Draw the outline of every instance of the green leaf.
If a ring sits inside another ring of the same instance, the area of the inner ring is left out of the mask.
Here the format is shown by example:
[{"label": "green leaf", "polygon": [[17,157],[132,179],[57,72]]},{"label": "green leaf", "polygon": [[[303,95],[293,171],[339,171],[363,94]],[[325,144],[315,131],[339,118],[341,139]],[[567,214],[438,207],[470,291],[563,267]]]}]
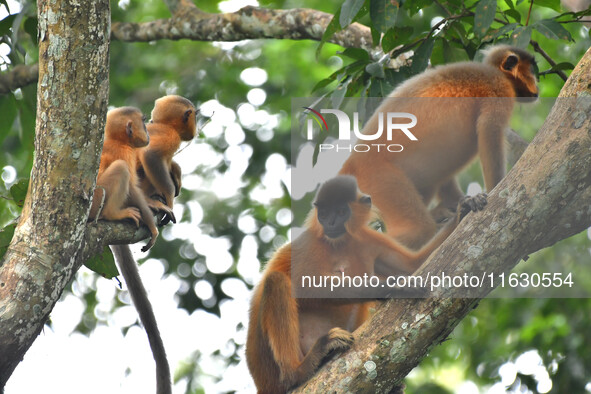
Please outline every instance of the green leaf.
[{"label": "green leaf", "polygon": [[504,0],[505,4],[511,9],[514,10],[515,8],[514,4],[513,4],[512,0]]},{"label": "green leaf", "polygon": [[386,32],[382,38],[381,46],[384,52],[389,52],[397,46],[402,44],[407,41],[412,35],[414,29],[410,26],[405,26],[399,27],[397,26],[390,29]]},{"label": "green leaf", "polygon": [[441,65],[446,63],[443,52],[443,42],[447,40],[438,39],[435,43],[430,59],[430,64],[433,66]]},{"label": "green leaf", "polygon": [[535,0],[534,4],[537,6],[543,7],[550,8],[558,12],[561,12],[560,0]]},{"label": "green leaf", "polygon": [[413,74],[417,74],[423,71],[427,68],[431,54],[432,53],[435,40],[433,38],[429,38],[423,42],[415,52],[412,58],[412,64],[411,68],[413,72]]},{"label": "green leaf", "polygon": [[37,29],[38,21],[36,17],[30,17],[25,20],[24,25],[23,27],[25,32],[31,37],[33,43],[37,44],[37,39],[38,31]]},{"label": "green leaf", "polygon": [[398,1],[394,0],[370,0],[370,16],[373,28],[382,34],[394,26],[396,22],[399,5]]},{"label": "green leaf", "polygon": [[369,97],[386,97],[392,90],[392,86],[384,79],[377,78],[372,80],[369,91]]},{"label": "green leaf", "polygon": [[496,29],[489,31],[487,35],[482,38],[482,42],[486,42],[491,41],[505,34],[506,34],[516,28],[519,25],[516,23],[511,23],[506,25],[505,25],[498,29]]},{"label": "green leaf", "polygon": [[18,113],[17,102],[13,94],[7,94],[5,95],[0,95],[0,119],[3,119],[0,123],[0,141],[4,141],[4,138],[8,136],[12,130],[13,125],[15,120]]},{"label": "green leaf", "polygon": [[371,27],[372,43],[375,48],[378,44],[379,45],[381,34],[381,32],[373,27]]},{"label": "green leaf", "polygon": [[339,22],[341,9],[339,9],[335,14],[327,26],[319,44],[316,50],[316,57],[318,58],[321,50],[324,44],[337,32],[341,30]]},{"label": "green leaf", "polygon": [[347,97],[351,97],[356,95],[364,85],[365,78],[366,74],[361,72],[359,73],[358,73],[351,79],[351,83],[347,86],[347,90],[345,96]]},{"label": "green leaf", "polygon": [[340,25],[343,28],[347,27],[353,21],[360,11],[364,4],[364,0],[345,0],[342,6],[339,19]]},{"label": "green leaf", "polygon": [[445,63],[449,63],[456,62],[465,61],[469,60],[468,56],[464,49],[456,47],[451,44],[446,40],[442,40],[443,42],[443,56]]},{"label": "green leaf", "polygon": [[10,15],[1,20],[0,21],[0,36],[3,36],[8,34],[9,33],[12,26],[17,15],[15,13],[14,15]]},{"label": "green leaf", "polygon": [[450,22],[451,23],[447,32],[446,33],[445,38],[449,40],[454,40],[460,42],[462,46],[466,46],[470,44],[467,38],[468,35],[465,28],[461,23],[456,20]]},{"label": "green leaf", "polygon": [[366,66],[365,69],[369,75],[370,74],[373,77],[381,78],[385,78],[384,67],[382,63],[380,62],[375,62]]},{"label": "green leaf", "polygon": [[333,78],[327,78],[318,82],[313,88],[311,92],[313,93],[322,88],[325,87],[331,83],[335,81],[335,79]]},{"label": "green leaf", "polygon": [[517,23],[521,23],[521,15],[518,11],[514,9],[512,9],[504,11],[505,15],[509,16],[510,17],[516,21]]},{"label": "green leaf", "polygon": [[16,227],[16,223],[11,223],[5,227],[0,230],[0,259],[3,257],[6,252],[14,233]]},{"label": "green leaf", "polygon": [[365,67],[369,62],[369,60],[358,60],[344,67],[343,70],[347,75],[351,75],[359,71],[364,69]]},{"label": "green leaf", "polygon": [[475,14],[474,19],[474,32],[477,37],[484,37],[488,30],[492,24],[496,12],[497,0],[480,0],[476,6]]},{"label": "green leaf", "polygon": [[414,0],[412,1],[406,1],[402,3],[403,7],[409,11],[409,16],[411,17],[428,6],[435,4],[430,0]]},{"label": "green leaf", "polygon": [[567,62],[562,62],[552,66],[551,71],[566,70],[570,70],[574,69],[575,66],[571,63]]},{"label": "green leaf", "polygon": [[369,60],[370,58],[369,54],[366,50],[358,48],[348,48],[341,52],[340,53],[341,55],[346,56],[353,59],[360,60]]},{"label": "green leaf", "polygon": [[110,279],[119,275],[119,272],[115,263],[114,257],[109,247],[105,246],[101,254],[95,256],[86,261],[84,265],[91,270],[97,273],[106,278]]},{"label": "green leaf", "polygon": [[331,97],[332,108],[339,108],[345,96],[347,89],[348,84],[351,82],[350,78],[347,78],[345,81],[340,84],[339,85],[332,94]]},{"label": "green leaf", "polygon": [[369,60],[358,60],[346,66],[345,66],[334,72],[326,79],[333,81],[339,79],[341,79],[343,74],[351,75],[360,70],[362,70],[366,67],[364,66],[369,63]]},{"label": "green leaf", "polygon": [[27,193],[29,183],[29,179],[28,178],[24,179],[21,179],[11,186],[10,193],[16,204],[18,206],[22,208],[23,207],[25,198]]},{"label": "green leaf", "polygon": [[455,9],[455,11],[462,11],[465,9],[464,0],[448,0],[446,3],[449,5],[454,6],[449,9],[451,10]]},{"label": "green leaf", "polygon": [[569,31],[564,28],[561,24],[552,19],[547,19],[536,22],[532,25],[534,28],[546,37],[550,39],[561,39],[567,41],[574,41]]},{"label": "green leaf", "polygon": [[523,27],[524,26],[517,27],[511,35],[511,45],[515,46],[519,48],[526,48],[530,42],[532,31],[532,25]]},{"label": "green leaf", "polygon": [[386,79],[391,87],[394,88],[398,85],[406,80],[412,75],[408,66],[402,66],[398,71],[391,69],[386,69]]},{"label": "green leaf", "polygon": [[22,131],[22,139],[25,141],[33,141],[35,132],[36,112],[36,92],[37,88],[36,84],[31,84],[20,89],[23,95],[23,99],[18,101],[17,103],[19,110],[19,118]]}]

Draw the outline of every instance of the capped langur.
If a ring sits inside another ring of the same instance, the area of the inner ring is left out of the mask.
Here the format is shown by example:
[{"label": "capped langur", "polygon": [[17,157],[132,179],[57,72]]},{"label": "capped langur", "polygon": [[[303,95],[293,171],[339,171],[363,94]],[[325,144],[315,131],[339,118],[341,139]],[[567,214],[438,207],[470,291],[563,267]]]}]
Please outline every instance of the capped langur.
[{"label": "capped langur", "polygon": [[[385,119],[387,112],[407,112],[416,116],[417,124],[409,130],[419,141],[412,141],[402,132],[394,130],[390,141],[385,133],[371,143],[382,144],[401,144],[404,148],[402,152],[393,153],[386,151],[353,152],[343,166],[340,173],[354,175],[357,179],[361,190],[371,196],[385,223],[387,234],[407,246],[415,249],[427,243],[437,232],[436,218],[441,216],[442,209],[453,210],[463,194],[455,178],[458,173],[478,155],[480,159],[486,190],[491,191],[505,175],[503,132],[507,128],[515,101],[533,101],[538,95],[537,80],[534,71],[535,62],[532,54],[517,48],[502,45],[493,47],[486,53],[483,62],[463,62],[435,67],[404,82],[385,99],[366,124],[362,133],[372,135],[387,123]],[[431,213],[428,205],[436,197],[440,203]]]},{"label": "capped langur", "polygon": [[174,224],[176,220],[172,210],[174,197],[178,195],[181,187],[181,170],[179,165],[171,159],[179,148],[182,141],[191,141],[196,135],[196,119],[197,112],[194,105],[186,98],[175,95],[168,95],[156,100],[152,115],[151,122],[146,125],[150,136],[150,144],[139,151],[138,160],[138,172],[140,179],[140,186],[146,197],[150,207],[156,211],[163,211],[166,215],[161,224],[167,224],[171,219]]},{"label": "capped langur", "polygon": [[[149,138],[141,111],[133,107],[123,107],[111,110],[107,114],[104,143],[97,180],[97,185],[89,215],[90,220],[97,218],[108,220],[120,220],[131,219],[138,228],[141,220],[151,231],[151,239],[141,250],[146,251],[153,246],[158,235],[153,214],[142,192],[139,188],[136,167],[138,149],[149,144]],[[157,394],[171,394],[171,375],[163,343],[157,325],[155,317],[130,249],[128,245],[110,245],[118,265],[127,285],[130,295],[146,331],[156,364],[157,374]],[[105,202],[101,211],[102,202]]]},{"label": "capped langur", "polygon": [[[386,235],[373,230],[367,225],[371,214],[371,198],[359,191],[354,176],[339,176],[324,183],[318,192],[304,232],[290,244],[282,246],[267,264],[260,283],[256,287],[252,298],[246,349],[247,363],[259,393],[283,393],[309,379],[315,372],[324,358],[331,352],[349,348],[353,342],[352,332],[369,317],[369,308],[373,300],[394,296],[419,296],[423,294],[422,289],[388,287],[382,279],[376,287],[356,287],[338,286],[329,290],[302,286],[304,277],[329,277],[375,275],[378,268],[383,275],[411,274],[449,234],[469,211],[482,209],[486,202],[484,195],[464,199],[458,207],[456,220],[450,221],[440,234],[419,251],[411,251]],[[292,290],[298,298],[293,297]]]},{"label": "capped langur", "polygon": [[[131,219],[139,228],[140,220],[149,228],[151,235],[150,241],[141,251],[146,251],[152,247],[156,240],[158,233],[152,212],[148,207],[146,199],[138,187],[138,178],[136,172],[137,157],[139,149],[148,145],[150,140],[141,111],[133,107],[122,107],[111,110],[107,114],[104,142],[97,179],[97,186],[88,218],[95,219],[98,213],[100,219],[111,220]],[[104,204],[101,210],[101,203],[104,199]]]}]

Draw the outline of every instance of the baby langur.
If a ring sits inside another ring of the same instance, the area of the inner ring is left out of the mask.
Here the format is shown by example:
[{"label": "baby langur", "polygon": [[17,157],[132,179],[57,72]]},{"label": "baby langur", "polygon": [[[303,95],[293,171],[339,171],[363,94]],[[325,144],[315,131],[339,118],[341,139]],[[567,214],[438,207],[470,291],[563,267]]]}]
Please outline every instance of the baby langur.
[{"label": "baby langur", "polygon": [[[121,107],[108,112],[106,121],[105,136],[97,180],[97,187],[89,215],[89,219],[95,219],[98,213],[100,219],[113,220],[131,219],[139,227],[140,220],[149,228],[151,235],[150,241],[141,251],[146,251],[152,247],[156,240],[158,233],[154,220],[154,216],[148,206],[146,199],[138,187],[138,179],[136,173],[136,167],[138,148],[148,145],[149,140],[142,114],[136,107]],[[100,205],[104,194],[104,207],[100,211]]]},{"label": "baby langur", "polygon": [[[398,144],[404,147],[403,151],[395,153],[384,151],[353,152],[343,166],[340,173],[356,176],[362,191],[371,195],[385,222],[387,234],[411,248],[421,247],[436,234],[437,224],[433,216],[440,217],[443,208],[452,211],[463,194],[454,176],[479,155],[486,188],[490,192],[505,175],[503,132],[508,125],[515,101],[532,101],[538,96],[533,56],[524,50],[503,45],[490,48],[482,62],[464,62],[436,67],[409,79],[396,88],[369,119],[362,132],[371,135],[385,125],[387,113],[404,112],[413,114],[417,119],[416,125],[409,130],[419,141],[412,141],[399,130],[390,133],[392,138],[388,140],[385,132],[371,143],[380,144]],[[437,196],[440,205],[430,212],[427,205]],[[409,123],[407,118],[400,123]]]},{"label": "baby langur", "polygon": [[[174,154],[179,148],[182,141],[189,141],[193,139],[196,133],[196,116],[197,112],[193,104],[188,99],[175,95],[169,95],[156,100],[151,121],[147,126],[150,137],[150,144],[139,151],[138,171],[140,178],[140,186],[146,197],[150,207],[156,211],[162,211],[167,214],[160,224],[166,224],[170,220],[175,223],[176,219],[172,210],[174,197],[179,193],[181,185],[181,170],[179,165],[172,160]],[[163,199],[164,203],[158,199]]]},{"label": "baby langur", "polygon": [[[146,251],[154,244],[158,234],[153,215],[142,192],[137,185],[136,165],[138,148],[144,147],[150,142],[141,111],[132,107],[123,107],[109,111],[107,115],[104,143],[95,191],[89,216],[91,220],[97,217],[107,220],[119,220],[130,219],[139,227],[140,219],[151,231],[151,239],[141,250]],[[128,288],[131,297],[146,331],[157,367],[157,394],[171,394],[171,375],[164,347],[150,302],[128,245],[110,245]],[[104,200],[104,207],[100,213],[101,200]]]},{"label": "baby langur", "polygon": [[369,316],[369,310],[373,300],[394,296],[419,296],[424,293],[419,289],[389,287],[382,279],[376,286],[360,287],[335,286],[329,289],[303,285],[304,278],[359,277],[372,276],[379,272],[384,275],[410,274],[415,271],[451,232],[468,212],[483,209],[487,199],[482,195],[465,198],[458,206],[456,219],[449,222],[441,233],[419,251],[411,251],[384,234],[373,230],[367,225],[371,215],[371,198],[359,192],[354,176],[339,176],[326,182],[319,190],[306,224],[306,230],[290,244],[285,245],[277,251],[268,263],[252,297],[246,348],[247,363],[259,393],[284,393],[307,380],[314,374],[324,358],[331,352],[349,348],[354,341],[351,332],[358,328]]}]

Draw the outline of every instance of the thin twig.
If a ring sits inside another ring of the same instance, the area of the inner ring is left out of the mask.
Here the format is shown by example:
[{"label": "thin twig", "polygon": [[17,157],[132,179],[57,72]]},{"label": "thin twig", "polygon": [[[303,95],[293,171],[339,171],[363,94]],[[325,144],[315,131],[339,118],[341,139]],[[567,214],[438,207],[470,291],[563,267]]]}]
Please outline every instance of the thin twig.
[{"label": "thin twig", "polygon": [[526,21],[525,26],[529,26],[528,25],[530,18],[531,13],[534,1],[532,0],[530,0],[530,6],[528,12],[527,18]]},{"label": "thin twig", "polygon": [[[537,41],[531,40],[530,39],[530,43],[534,49],[534,51],[542,55],[547,62],[553,67],[557,65],[557,63],[542,49]],[[568,77],[562,70],[555,70],[555,73],[558,75],[565,81],[569,78]]]}]

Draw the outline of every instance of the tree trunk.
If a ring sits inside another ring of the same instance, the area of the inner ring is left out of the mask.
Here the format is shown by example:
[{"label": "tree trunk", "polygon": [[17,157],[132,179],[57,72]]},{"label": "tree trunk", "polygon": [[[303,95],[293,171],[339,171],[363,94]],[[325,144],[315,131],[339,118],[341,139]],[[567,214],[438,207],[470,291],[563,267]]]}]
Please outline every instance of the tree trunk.
[{"label": "tree trunk", "polygon": [[[420,269],[416,274],[425,277],[428,272],[432,276],[445,272],[448,276],[470,274],[477,275],[508,272],[527,255],[575,234],[591,226],[591,62],[591,48],[577,66],[562,91],[545,123],[514,168],[489,195],[488,205],[483,212],[469,215]],[[492,288],[486,286],[467,294],[463,288],[440,288],[428,299],[391,300],[383,304],[376,314],[355,332],[356,343],[351,350],[325,365],[314,378],[294,392],[364,392],[389,393],[425,356],[432,347],[442,342],[462,320]]]},{"label": "tree trunk", "polygon": [[39,60],[39,78],[37,98],[37,115],[34,163],[25,205],[11,243],[0,265],[0,388],[2,388],[41,330],[55,304],[80,263],[91,196],[95,183],[102,143],[108,96],[109,25],[110,11],[108,0],[47,1],[38,0]]}]

